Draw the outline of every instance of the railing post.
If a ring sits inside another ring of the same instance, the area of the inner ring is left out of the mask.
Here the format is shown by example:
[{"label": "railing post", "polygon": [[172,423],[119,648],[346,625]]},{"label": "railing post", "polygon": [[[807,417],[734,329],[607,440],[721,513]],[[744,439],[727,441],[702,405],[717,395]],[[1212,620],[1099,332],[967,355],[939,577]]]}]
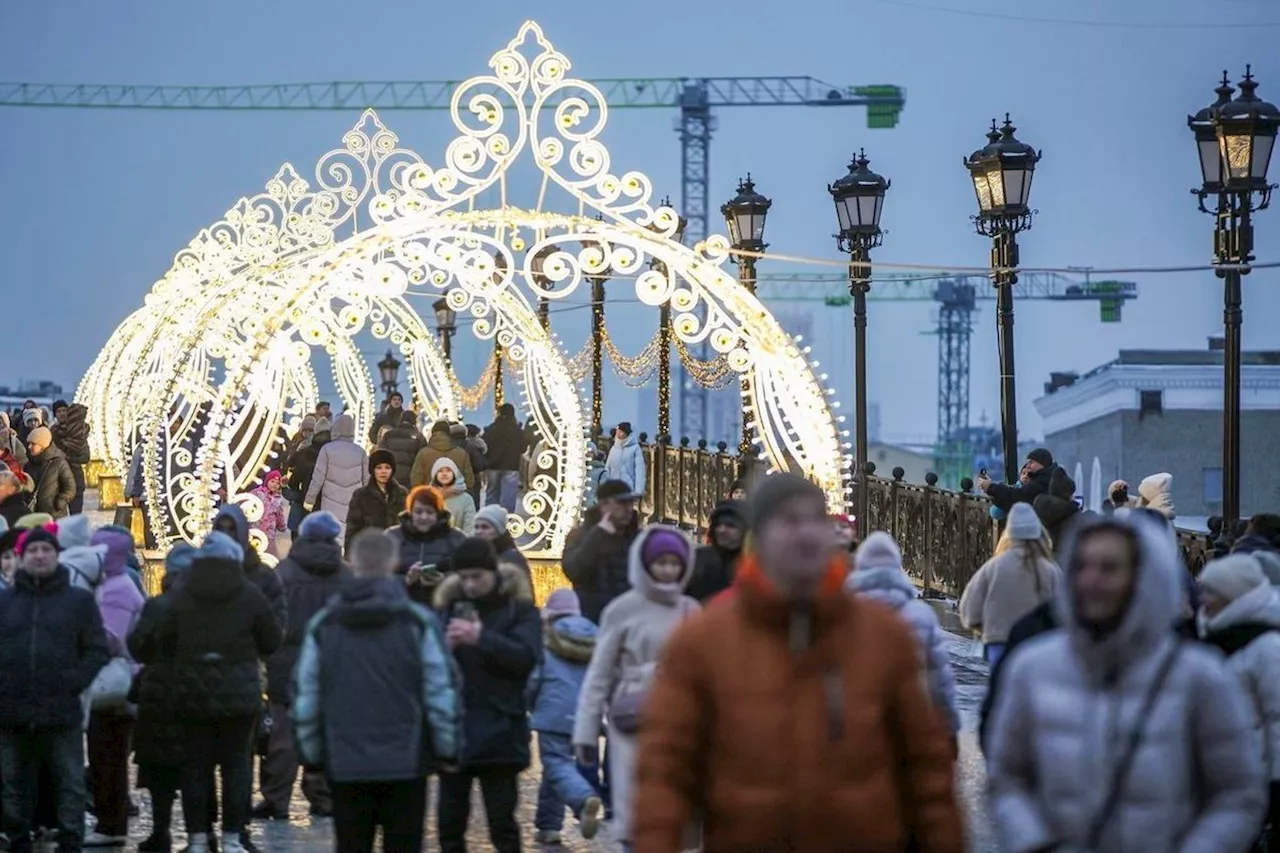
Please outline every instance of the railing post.
[{"label": "railing post", "polygon": [[925,480],[926,488],[923,514],[924,518],[925,564],[922,568],[922,581],[925,597],[929,597],[935,588],[935,574],[934,567],[937,560],[938,543],[935,528],[935,512],[939,511],[935,505],[941,496],[937,488],[938,475],[931,471],[926,473]]},{"label": "railing post", "polygon": [[659,454],[652,445],[647,442],[648,436],[647,432],[641,432],[638,437],[642,455],[646,463],[646,481],[644,485],[646,507],[641,507],[641,515],[644,516],[644,509],[649,509],[648,519],[651,523],[657,516],[658,496],[660,492],[661,472],[658,460]]},{"label": "railing post", "polygon": [[655,512],[656,520],[663,523],[668,523],[672,518],[672,514],[669,496],[672,474],[669,456],[671,437],[668,433],[658,436],[658,445],[655,451],[655,458],[661,460],[659,464],[662,480],[660,500],[660,506]]},{"label": "railing post", "polygon": [[709,518],[714,507],[715,499],[710,495],[714,490],[714,480],[713,473],[717,473],[711,463],[711,456],[707,449],[707,440],[699,439],[696,452],[697,512],[697,523],[694,530],[701,530],[705,528],[703,522]]},{"label": "railing post", "polygon": [[892,471],[893,480],[890,485],[890,518],[888,529],[896,541],[902,542],[906,534],[899,523],[900,497],[900,490],[905,472],[902,467],[895,467]]},{"label": "railing post", "polygon": [[688,526],[689,485],[686,471],[687,467],[685,463],[690,441],[691,440],[686,436],[681,438],[677,452],[676,459],[678,471],[678,509],[676,515],[677,524],[681,526]]}]

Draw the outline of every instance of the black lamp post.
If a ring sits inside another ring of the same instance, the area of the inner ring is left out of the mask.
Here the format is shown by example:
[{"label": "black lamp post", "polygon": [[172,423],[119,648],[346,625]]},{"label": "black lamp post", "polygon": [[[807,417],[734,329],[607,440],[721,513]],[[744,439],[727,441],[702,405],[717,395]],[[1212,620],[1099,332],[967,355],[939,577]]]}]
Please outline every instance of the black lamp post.
[{"label": "black lamp post", "polygon": [[[1201,211],[1215,215],[1214,264],[1229,267],[1216,270],[1224,285],[1223,509],[1224,531],[1233,531],[1240,516],[1240,403],[1242,300],[1242,277],[1249,272],[1249,263],[1254,260],[1252,214],[1269,206],[1271,190],[1276,186],[1267,182],[1267,173],[1280,121],[1280,109],[1259,97],[1249,65],[1234,100],[1225,70],[1215,103],[1188,118],[1188,124],[1195,136],[1203,186],[1193,191],[1198,197]],[[1207,208],[1206,199],[1213,196],[1216,203]]]},{"label": "black lamp post", "polygon": [[[659,321],[658,379],[658,412],[657,437],[670,436],[670,399],[671,338],[671,311],[669,302],[665,302],[660,306]],[[671,235],[671,239],[682,244],[687,223],[686,217],[677,215],[676,231]],[[652,268],[668,273],[666,265],[656,259],[651,262]],[[670,197],[665,197],[661,203],[661,207],[671,207]]]},{"label": "black lamp post", "polygon": [[[762,254],[767,247],[763,239],[767,217],[772,201],[756,191],[749,173],[739,184],[736,195],[721,207],[733,249],[753,254],[736,254],[740,283],[753,295],[756,289],[756,254]],[[750,469],[750,461],[754,455],[751,437],[755,418],[750,402],[750,382],[744,375],[741,381],[743,402],[742,435],[738,450],[739,454],[740,476],[746,476]]]},{"label": "black lamp post", "polygon": [[[505,395],[504,378],[505,374],[504,361],[504,349],[499,335],[495,334],[494,339],[494,404],[495,410],[501,407],[505,401]],[[495,266],[493,281],[495,285],[500,285],[507,268],[505,253],[497,249],[494,254]]]},{"label": "black lamp post", "polygon": [[997,290],[1003,450],[1006,482],[1016,483],[1019,469],[1013,325],[1014,321],[1013,288],[1017,281],[1016,267],[1020,266],[1016,234],[1030,228],[1034,212],[1028,205],[1035,166],[1042,155],[1032,147],[1015,138],[1015,129],[1007,113],[1003,126],[998,129],[995,119],[987,136],[988,144],[971,155],[964,161],[973,182],[980,212],[973,218],[977,232],[992,239],[991,261],[993,282]]},{"label": "black lamp post", "polygon": [[456,311],[449,306],[447,299],[441,298],[433,302],[433,309],[435,313],[438,333],[440,337],[441,348],[447,363],[451,364],[451,341],[456,328]]},{"label": "black lamp post", "polygon": [[836,209],[839,231],[836,235],[839,247],[850,254],[849,287],[854,307],[855,363],[856,477],[858,490],[855,514],[860,524],[866,525],[868,494],[865,480],[868,451],[868,427],[866,383],[866,351],[867,295],[871,286],[870,249],[880,246],[884,233],[880,227],[880,218],[884,199],[891,182],[870,170],[864,150],[849,165],[849,172],[828,187]]},{"label": "black lamp post", "polygon": [[402,363],[394,357],[392,350],[388,349],[385,356],[377,365],[380,373],[382,390],[384,394],[384,400],[389,400],[391,395],[398,390],[398,373]]},{"label": "black lamp post", "polygon": [[[603,352],[605,332],[605,285],[609,278],[607,267],[587,274],[591,287],[591,332],[590,353],[591,383],[591,434],[594,438],[600,436],[603,431],[602,408],[603,380]],[[584,240],[583,244],[585,248],[600,248],[603,252],[603,246],[597,240]],[[598,215],[596,219],[603,220],[602,215]]]}]

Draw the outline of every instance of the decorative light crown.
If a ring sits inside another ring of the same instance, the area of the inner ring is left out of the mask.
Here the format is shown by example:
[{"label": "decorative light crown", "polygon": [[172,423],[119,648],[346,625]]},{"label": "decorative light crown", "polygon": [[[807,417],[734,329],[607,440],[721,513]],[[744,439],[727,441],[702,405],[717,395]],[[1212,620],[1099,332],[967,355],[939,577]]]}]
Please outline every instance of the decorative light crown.
[{"label": "decorative light crown", "polygon": [[[137,311],[120,325],[87,373],[76,397],[91,408],[94,451],[123,474],[141,446],[148,514],[162,548],[177,538],[194,540],[206,530],[222,497],[242,503],[251,516],[262,510],[250,493],[268,467],[280,467],[283,444],[319,397],[312,361],[323,350],[361,441],[374,417],[376,387],[354,338],[361,333],[388,340],[406,360],[415,409],[428,420],[458,417],[461,388],[409,298],[445,296],[453,310],[471,315],[476,336],[500,341],[543,440],[535,454],[535,472],[511,526],[529,556],[555,558],[577,520],[586,485],[587,420],[573,365],[558,341],[537,321],[530,299],[563,300],[594,275],[633,279],[637,297],[648,306],[670,305],[679,346],[708,342],[735,372],[750,374],[744,405],[755,411],[762,454],[776,470],[799,470],[822,484],[834,509],[844,504],[849,454],[820,384],[798,347],[760,302],[724,270],[730,243],[718,234],[690,250],[675,239],[680,217],[667,205],[652,206],[652,183],[638,171],[615,174],[602,135],[608,104],[593,84],[568,77],[570,64],[529,21],[490,61],[491,74],[470,79],[455,89],[450,112],[459,134],[445,149],[443,166],[433,167],[412,151],[370,110],[315,167],[313,186],[286,163],[258,195],[242,199],[182,250]],[[506,172],[526,149],[543,178],[532,210],[507,204]],[[551,185],[562,188],[579,207],[571,216],[543,208]],[[479,194],[497,186],[502,200],[497,209],[476,209]]]}]

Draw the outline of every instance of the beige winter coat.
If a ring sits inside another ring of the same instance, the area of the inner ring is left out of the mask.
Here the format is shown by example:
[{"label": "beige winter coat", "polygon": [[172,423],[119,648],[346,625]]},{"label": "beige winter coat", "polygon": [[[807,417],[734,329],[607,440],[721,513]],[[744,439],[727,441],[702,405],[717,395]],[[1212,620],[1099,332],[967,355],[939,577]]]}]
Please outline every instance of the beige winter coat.
[{"label": "beige winter coat", "polygon": [[1138,491],[1140,495],[1137,506],[1154,510],[1160,513],[1167,519],[1173,521],[1176,516],[1175,507],[1171,496],[1172,484],[1172,475],[1168,473],[1158,473],[1147,477],[1140,483]]},{"label": "beige winter coat", "polygon": [[367,483],[369,475],[367,452],[354,442],[355,430],[354,417],[344,413],[334,421],[331,432],[332,439],[320,449],[310,484],[304,502],[307,507],[331,512],[343,528],[338,538],[342,541],[351,498],[356,490]]},{"label": "beige winter coat", "polygon": [[[682,594],[693,573],[695,549],[691,546],[685,571],[678,582],[668,587],[659,587],[643,567],[640,554],[647,538],[657,527],[652,525],[636,535],[629,552],[628,575],[631,589],[612,601],[603,611],[595,648],[578,700],[573,741],[575,745],[596,746],[602,729],[601,722],[611,701],[627,692],[647,690],[652,683],[660,654],[668,638],[683,621],[700,610],[699,603]],[[635,736],[611,730],[609,734],[609,770],[614,810],[612,837],[623,840],[629,839],[637,758]]]},{"label": "beige winter coat", "polygon": [[1020,550],[1016,549],[992,558],[978,570],[965,588],[959,604],[959,614],[965,627],[980,633],[985,644],[1004,643],[1012,626],[1022,617],[1052,597],[1059,577],[1059,568],[1051,561],[1040,559],[1033,569],[1024,564],[1024,558]]}]

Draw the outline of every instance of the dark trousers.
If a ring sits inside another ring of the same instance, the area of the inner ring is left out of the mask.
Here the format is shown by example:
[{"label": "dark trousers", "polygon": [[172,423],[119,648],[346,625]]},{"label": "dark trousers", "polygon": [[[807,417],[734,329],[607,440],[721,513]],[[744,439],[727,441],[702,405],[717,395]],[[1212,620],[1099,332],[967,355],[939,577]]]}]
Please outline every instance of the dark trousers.
[{"label": "dark trousers", "polygon": [[83,466],[78,464],[71,464],[70,467],[72,472],[76,490],[75,494],[68,506],[69,515],[81,514],[83,510],[84,496],[86,488]]},{"label": "dark trousers", "polygon": [[327,787],[331,793],[334,813],[335,849],[338,853],[371,853],[377,828],[381,825],[383,832],[383,850],[387,853],[418,853],[422,850],[427,796],[427,777],[397,782],[330,782]]},{"label": "dark trousers", "polygon": [[91,715],[87,735],[88,759],[90,771],[90,786],[99,833],[112,836],[124,836],[128,834],[129,784],[129,762],[134,721],[131,717],[94,711]]},{"label": "dark trousers", "polygon": [[515,814],[518,803],[518,769],[500,767],[466,770],[456,773],[442,773],[439,777],[439,798],[437,806],[437,824],[441,853],[466,853],[467,847],[465,838],[470,815],[472,780],[480,783],[491,843],[495,853],[518,853],[521,849],[520,833]]},{"label": "dark trousers", "polygon": [[[260,768],[261,790],[264,800],[282,814],[288,813],[294,785],[299,769],[299,762],[294,743],[291,717],[287,706],[271,703],[270,710],[272,723],[266,754],[262,759]],[[332,805],[330,792],[324,776],[318,773],[304,772],[301,784],[302,793],[311,805],[327,811]]]},{"label": "dark trousers", "polygon": [[31,836],[39,773],[42,763],[48,767],[55,788],[59,850],[77,853],[83,849],[84,815],[86,803],[83,738],[79,726],[62,728],[27,730],[0,729],[0,773],[3,779],[3,805],[4,829],[10,840],[10,849],[16,853],[30,853],[32,846]]},{"label": "dark trousers", "polygon": [[1264,848],[1269,853],[1280,853],[1280,781],[1272,780],[1269,788],[1270,796],[1269,805],[1264,832],[1265,832],[1266,844]]},{"label": "dark trousers", "polygon": [[251,792],[252,762],[251,752],[254,721],[252,717],[208,721],[192,722],[184,726],[184,765],[181,785],[184,820],[188,833],[209,833],[212,828],[209,820],[211,792],[207,783],[215,767],[221,771],[222,832],[240,832],[247,826]]},{"label": "dark trousers", "polygon": [[[139,766],[138,787],[148,789],[150,791],[152,835],[164,837],[170,834],[173,810],[181,786],[183,771],[182,767],[172,766],[151,765]],[[209,793],[207,800],[209,805],[208,822],[210,828],[217,823],[218,815],[216,792],[216,777],[210,776],[206,782],[206,788]]]}]

